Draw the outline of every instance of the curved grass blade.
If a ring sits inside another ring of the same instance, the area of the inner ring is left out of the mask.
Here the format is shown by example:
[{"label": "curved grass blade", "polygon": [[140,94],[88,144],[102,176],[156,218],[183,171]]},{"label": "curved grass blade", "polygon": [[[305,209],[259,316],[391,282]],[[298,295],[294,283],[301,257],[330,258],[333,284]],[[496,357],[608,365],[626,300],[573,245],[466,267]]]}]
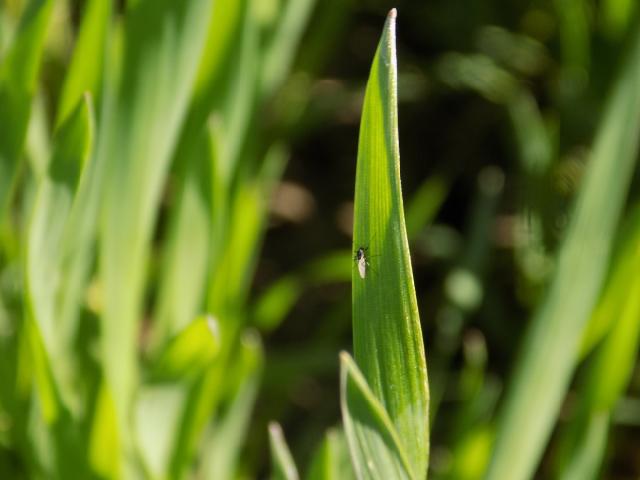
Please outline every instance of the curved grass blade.
[{"label": "curved grass blade", "polygon": [[165,381],[170,379],[174,380],[187,379],[201,373],[212,364],[220,349],[220,341],[217,321],[212,316],[202,316],[197,318],[181,332],[172,339],[159,357],[152,371],[151,376],[154,381],[161,380]]},{"label": "curved grass blade", "polygon": [[367,87],[361,122],[355,192],[354,239],[354,252],[361,248],[365,249],[365,274],[361,275],[362,266],[354,263],[352,272],[353,328],[355,359],[374,394],[385,408],[402,442],[411,466],[410,471],[415,478],[424,478],[427,470],[429,445],[428,436],[428,392],[426,362],[414,286],[405,225],[399,170],[399,146],[397,118],[397,83],[395,37],[395,10],[392,10],[387,19],[379,46],[374,59]]},{"label": "curved grass blade", "polygon": [[341,406],[345,432],[351,456],[353,468],[358,479],[385,480],[392,479],[397,480],[419,478],[411,473],[411,467],[400,438],[384,408],[372,392],[363,376],[349,355],[343,352],[341,356],[341,372],[340,376]]},{"label": "curved grass blade", "polygon": [[518,366],[513,373],[513,379],[505,400],[492,461],[487,476],[491,480],[517,480],[531,478],[545,447],[569,384],[579,353],[581,336],[597,299],[607,270],[612,243],[632,175],[637,154],[640,127],[640,35],[638,35],[605,111],[595,142],[592,155],[565,239],[559,254],[557,266],[548,294],[532,321]]},{"label": "curved grass blade", "polygon": [[32,98],[36,88],[36,84],[46,31],[54,2],[50,0],[32,0],[27,7],[14,40],[0,67],[0,138],[0,218],[3,214],[9,200],[18,169],[20,157],[27,131],[30,115]]},{"label": "curved grass blade", "polygon": [[97,96],[102,76],[102,70],[104,61],[108,28],[111,17],[112,0],[91,0],[86,6],[72,59],[67,71],[61,93],[58,107],[56,124],[60,124],[71,111],[84,93],[90,91],[97,103]]},{"label": "curved grass blade", "polygon": [[279,424],[272,421],[269,425],[269,434],[271,450],[272,468],[271,480],[299,480],[298,472],[288,447],[281,428]]},{"label": "curved grass blade", "polygon": [[69,406],[75,390],[72,380],[75,359],[72,355],[76,331],[74,323],[70,323],[61,313],[66,284],[63,274],[63,265],[65,249],[65,239],[69,235],[70,219],[73,201],[82,173],[93,147],[93,114],[90,97],[86,96],[61,126],[56,134],[52,156],[47,173],[38,186],[29,226],[25,267],[26,289],[26,304],[30,314],[39,327],[47,355],[57,360],[52,363],[53,373],[61,389],[61,394]]}]

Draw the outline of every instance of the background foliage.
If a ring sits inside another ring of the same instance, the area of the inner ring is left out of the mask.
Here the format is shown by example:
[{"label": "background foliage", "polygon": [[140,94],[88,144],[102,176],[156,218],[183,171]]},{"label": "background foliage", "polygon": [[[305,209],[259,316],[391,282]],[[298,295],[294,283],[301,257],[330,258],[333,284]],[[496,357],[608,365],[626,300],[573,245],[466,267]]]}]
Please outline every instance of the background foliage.
[{"label": "background foliage", "polygon": [[[640,230],[636,160],[640,113],[640,54],[637,4],[629,0],[446,1],[300,0],[71,1],[4,0],[0,7],[0,477],[289,478],[350,478],[352,474],[340,418],[340,384],[363,385],[355,363],[339,351],[352,349],[351,250],[357,150],[364,91],[388,10],[397,6],[398,111],[402,188],[414,283],[429,371],[431,432],[430,478],[637,478],[640,474],[640,371],[637,360],[640,313]],[[393,257],[371,258],[371,277],[385,283]],[[365,235],[375,250],[384,241]],[[365,387],[360,401],[374,403]]]}]

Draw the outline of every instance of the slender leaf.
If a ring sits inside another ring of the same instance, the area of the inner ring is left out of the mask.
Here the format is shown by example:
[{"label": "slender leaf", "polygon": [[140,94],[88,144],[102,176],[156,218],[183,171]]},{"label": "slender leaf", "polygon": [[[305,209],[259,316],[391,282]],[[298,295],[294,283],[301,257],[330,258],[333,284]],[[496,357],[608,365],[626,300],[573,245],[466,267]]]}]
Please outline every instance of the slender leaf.
[{"label": "slender leaf", "polygon": [[388,413],[401,440],[410,464],[410,476],[423,479],[427,470],[429,445],[428,434],[428,387],[425,355],[414,286],[404,218],[399,169],[399,143],[397,119],[397,83],[395,37],[395,21],[396,13],[393,9],[387,19],[379,46],[374,59],[365,96],[361,122],[356,179],[353,250],[364,249],[365,258],[354,264],[352,269],[353,301],[353,330],[355,359],[373,392]]},{"label": "slender leaf", "polygon": [[[194,132],[203,126],[212,111],[221,118],[217,127],[224,135],[225,140],[218,152],[217,169],[225,185],[233,177],[249,122],[250,116],[254,109],[258,66],[258,32],[255,18],[249,6],[249,0],[220,0],[215,2],[209,22],[206,45],[199,65],[191,107],[186,123],[180,150],[189,144]],[[218,211],[224,211],[222,204]]]},{"label": "slender leaf", "polygon": [[621,233],[619,242],[616,247],[611,270],[599,302],[591,317],[583,335],[581,346],[581,357],[585,357],[594,350],[617,324],[623,307],[630,299],[629,293],[630,287],[633,288],[638,266],[638,258],[637,246],[640,239],[640,207],[636,206],[630,215],[625,227]]},{"label": "slender leaf", "polygon": [[[29,454],[38,462],[37,469],[46,478],[82,478],[88,475],[84,444],[78,435],[78,430],[60,396],[60,390],[53,373],[54,363],[46,350],[40,330],[35,321],[27,317],[23,325],[23,332],[26,342],[33,375],[34,387],[33,396],[35,401],[31,403],[26,431],[29,442],[27,446]],[[76,461],[68,462],[69,455],[78,455]]]},{"label": "slender leaf", "polygon": [[[177,181],[175,204],[171,211],[170,223],[159,289],[154,328],[154,343],[161,343],[168,336],[182,329],[198,313],[203,301],[206,285],[210,251],[213,234],[211,224],[213,216],[212,207],[212,167],[213,156],[207,136],[208,132],[206,127],[199,138],[191,144],[191,149],[183,155]],[[222,209],[222,204],[215,207]]]},{"label": "slender leaf", "polygon": [[44,41],[54,1],[50,0],[32,0],[27,7],[13,42],[0,67],[0,139],[0,218],[4,214],[18,170],[20,159],[30,117],[31,101],[36,89],[36,83]]},{"label": "slender leaf", "polygon": [[401,440],[392,422],[384,408],[369,387],[364,377],[348,354],[341,353],[341,373],[340,377],[341,403],[343,422],[351,457],[353,468],[357,478],[361,480],[368,479],[413,479],[422,478],[412,474],[412,467]]},{"label": "slender leaf", "polygon": [[58,125],[68,115],[85,92],[91,92],[94,98],[98,98],[98,93],[102,77],[102,70],[106,53],[107,30],[111,19],[111,12],[112,4],[111,0],[90,0],[86,5],[74,51],[64,82],[60,96],[57,117]]},{"label": "slender leaf", "polygon": [[116,479],[122,477],[122,460],[120,454],[121,443],[117,425],[118,421],[116,407],[113,397],[106,382],[102,381],[99,387],[97,396],[92,410],[93,416],[91,423],[89,437],[89,462],[94,473],[101,478]]},{"label": "slender leaf", "polygon": [[269,434],[271,450],[272,471],[271,476],[271,480],[299,480],[298,472],[286,442],[281,428],[279,424],[272,421],[269,425]]},{"label": "slender leaf", "polygon": [[[217,380],[219,376],[218,357],[220,348],[219,327],[217,322],[212,316],[202,316],[194,320],[170,341],[151,369],[149,380],[138,395],[136,413],[136,427],[143,460],[148,473],[154,477],[161,477],[170,471],[173,478],[181,478],[191,463],[195,447],[215,405]],[[158,415],[163,416],[163,421],[158,423]]]},{"label": "slender leaf", "polygon": [[236,464],[240,457],[241,445],[247,432],[255,399],[258,392],[259,381],[264,361],[262,349],[258,336],[249,331],[241,340],[237,375],[239,385],[232,394],[226,408],[212,426],[202,449],[204,459],[202,469],[205,478],[233,479]]},{"label": "slender leaf", "polygon": [[47,176],[41,180],[35,199],[29,227],[26,265],[27,305],[32,316],[42,333],[45,349],[56,361],[53,365],[55,378],[62,388],[62,393],[69,403],[73,389],[70,371],[75,360],[71,354],[76,333],[75,325],[65,322],[66,318],[60,315],[60,300],[64,284],[61,280],[65,236],[70,235],[68,222],[73,200],[84,166],[92,151],[93,141],[93,119],[90,99],[88,95],[69,116],[67,121],[62,124],[54,140],[53,155],[50,161]]},{"label": "slender leaf", "polygon": [[315,6],[317,0],[287,0],[276,27],[276,31],[265,52],[260,89],[261,96],[268,96],[282,83],[293,62],[297,46]]},{"label": "slender leaf", "polygon": [[576,407],[576,414],[560,439],[559,467],[562,477],[568,479],[595,478],[605,453],[610,421],[616,404],[627,388],[634,370],[640,337],[640,279],[637,274],[640,268],[640,209],[636,207],[623,237],[613,268],[602,296],[589,325],[588,334],[584,338],[596,343],[595,351],[588,361]]},{"label": "slender leaf", "polygon": [[407,231],[409,238],[413,238],[427,225],[432,222],[445,199],[449,189],[448,181],[440,176],[434,176],[426,179],[417,190],[407,208],[406,215],[406,221]]},{"label": "slender leaf", "polygon": [[[221,343],[223,350],[215,355],[214,362],[202,363],[203,369],[197,373],[194,380],[188,384],[188,392],[182,407],[181,417],[179,422],[177,431],[172,440],[172,449],[170,459],[169,470],[171,478],[182,478],[192,464],[199,443],[220,402],[225,377],[227,373],[225,361],[229,344]],[[209,336],[216,339],[220,331],[220,325],[211,316],[207,321],[207,327],[210,331]],[[187,358],[191,357],[189,337],[192,333],[187,328],[185,341],[180,343],[180,352],[186,354]],[[203,352],[207,357],[210,352],[210,348],[205,347]]]}]

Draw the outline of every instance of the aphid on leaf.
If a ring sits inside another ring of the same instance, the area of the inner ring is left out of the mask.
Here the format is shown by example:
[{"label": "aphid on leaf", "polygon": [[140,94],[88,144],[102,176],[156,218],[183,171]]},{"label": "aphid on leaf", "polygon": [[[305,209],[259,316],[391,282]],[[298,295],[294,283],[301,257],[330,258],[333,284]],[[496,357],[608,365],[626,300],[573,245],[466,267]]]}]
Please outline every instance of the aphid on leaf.
[{"label": "aphid on leaf", "polygon": [[370,265],[367,259],[366,253],[368,249],[365,247],[359,247],[356,251],[354,256],[354,260],[356,261],[359,274],[362,279],[365,279],[367,269]]}]

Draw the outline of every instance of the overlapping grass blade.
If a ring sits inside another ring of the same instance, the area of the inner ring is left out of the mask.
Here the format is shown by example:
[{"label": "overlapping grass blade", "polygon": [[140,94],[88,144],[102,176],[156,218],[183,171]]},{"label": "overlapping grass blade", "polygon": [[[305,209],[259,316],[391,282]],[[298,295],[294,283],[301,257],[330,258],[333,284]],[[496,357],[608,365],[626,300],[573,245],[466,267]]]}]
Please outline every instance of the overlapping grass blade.
[{"label": "overlapping grass blade", "polygon": [[613,258],[611,271],[600,299],[596,308],[591,316],[582,338],[580,357],[586,357],[595,349],[617,324],[622,306],[629,300],[629,289],[633,284],[638,265],[635,260],[637,254],[636,250],[640,226],[640,209],[637,205],[631,212],[617,244]]},{"label": "overlapping grass blade", "polygon": [[27,7],[13,42],[0,67],[0,139],[0,218],[3,217],[17,173],[30,116],[32,98],[36,89],[36,83],[44,41],[54,1],[50,0],[32,0]]},{"label": "overlapping grass blade", "polygon": [[605,452],[610,421],[615,405],[626,389],[635,366],[640,332],[640,278],[637,274],[640,269],[640,209],[636,206],[624,234],[610,275],[598,305],[591,320],[584,345],[596,349],[588,363],[580,389],[575,416],[561,438],[559,461],[561,478],[578,480],[596,478]]},{"label": "overlapping grass blade", "polygon": [[286,151],[279,145],[273,145],[267,153],[260,172],[245,179],[237,185],[229,206],[229,223],[224,245],[214,269],[209,289],[207,302],[208,310],[220,313],[223,332],[227,322],[237,319],[240,309],[246,304],[249,291],[249,283],[257,256],[257,246],[262,238],[266,211],[265,201],[282,171],[286,157]]},{"label": "overlapping grass blade", "polygon": [[374,480],[396,479],[394,480],[425,478],[413,474],[411,465],[403,444],[389,416],[368,385],[364,377],[348,354],[344,353],[341,356],[341,373],[340,377],[341,405],[344,428],[351,456],[352,464],[357,478],[361,480],[368,479]]},{"label": "overlapping grass blade", "polygon": [[203,128],[200,136],[191,144],[191,148],[182,155],[181,167],[177,170],[176,193],[172,209],[161,274],[153,334],[153,347],[160,345],[166,338],[183,328],[198,312],[203,301],[206,288],[207,272],[210,261],[210,249],[216,246],[211,244],[213,237],[211,224],[213,217],[212,187],[214,159],[207,128]]},{"label": "overlapping grass blade", "polygon": [[589,163],[558,260],[550,288],[544,301],[532,320],[531,328],[526,336],[520,361],[512,376],[512,382],[506,396],[492,461],[487,476],[490,480],[512,479],[517,480],[531,477],[542,454],[570,381],[579,352],[579,343],[583,330],[597,299],[607,270],[612,241],[626,196],[637,154],[640,129],[640,92],[637,87],[640,82],[640,37],[638,35],[605,111]]},{"label": "overlapping grass blade", "polygon": [[379,46],[374,59],[366,91],[361,122],[356,179],[353,246],[354,252],[363,247],[367,263],[366,274],[363,279],[355,261],[352,269],[353,301],[353,330],[355,359],[372,391],[387,412],[398,434],[409,463],[409,475],[414,478],[424,478],[427,470],[429,445],[428,436],[428,392],[426,363],[407,240],[400,183],[397,113],[397,82],[395,40],[395,10],[392,10],[387,19]]},{"label": "overlapping grass blade", "polygon": [[298,472],[292,456],[287,445],[281,428],[279,424],[272,421],[269,425],[269,433],[271,452],[271,480],[299,480]]},{"label": "overlapping grass blade", "polygon": [[226,403],[226,408],[220,414],[212,426],[202,448],[204,461],[201,470],[205,478],[217,478],[224,480],[234,478],[236,464],[240,458],[241,446],[247,432],[264,362],[264,356],[259,339],[253,332],[248,332],[241,337],[237,366],[237,373],[233,375],[238,381]]},{"label": "overlapping grass blade", "polygon": [[[172,448],[170,453],[168,470],[171,478],[183,478],[192,463],[199,444],[207,426],[216,410],[221,399],[225,376],[228,371],[224,363],[226,351],[216,353],[215,361],[208,364],[203,364],[203,368],[194,375],[194,380],[186,383],[185,387],[186,393],[185,399],[181,406],[180,416],[176,432],[172,439]],[[221,326],[211,318],[208,321],[208,326],[217,338]],[[202,350],[205,355],[210,354],[206,348]],[[228,348],[228,344],[222,346]],[[185,349],[188,344],[184,343]]]},{"label": "overlapping grass blade", "polygon": [[109,387],[103,379],[99,386],[95,401],[92,405],[91,413],[92,415],[89,433],[88,457],[92,472],[97,478],[116,479],[122,477],[122,460],[120,455],[121,443],[121,435],[118,431],[118,421],[116,407]]},{"label": "overlapping grass blade", "polygon": [[[202,316],[194,320],[169,342],[150,369],[149,377],[138,397],[136,416],[136,425],[141,451],[146,468],[152,476],[160,477],[171,471],[172,478],[182,478],[191,464],[196,445],[215,405],[214,399],[217,394],[215,387],[220,374],[217,363],[220,347],[219,327],[216,320],[210,316]],[[163,421],[158,423],[158,415],[162,415]]]},{"label": "overlapping grass blade", "polygon": [[[60,390],[56,382],[52,368],[53,364],[44,344],[43,339],[37,324],[32,318],[27,317],[23,324],[22,335],[28,358],[29,367],[34,386],[31,406],[29,411],[24,433],[29,442],[25,445],[29,454],[40,460],[39,468],[43,476],[51,478],[63,478],[72,477],[79,478],[86,475],[84,458],[82,454],[83,443],[77,441],[76,432],[60,395]],[[76,462],[66,462],[69,452],[75,452],[82,457]]]},{"label": "overlapping grass blade", "polygon": [[[258,27],[248,0],[221,0],[215,2],[209,24],[206,45],[198,70],[189,117],[186,122],[179,151],[188,146],[195,133],[206,124],[207,119],[213,112],[218,121],[216,127],[224,137],[224,142],[219,142],[218,161],[218,171],[224,186],[235,176],[240,153],[243,147],[251,114],[255,106],[258,75],[258,66],[260,62],[258,43]],[[224,212],[226,205],[216,205],[216,213]]]},{"label": "overlapping grass blade", "polygon": [[169,164],[187,107],[205,37],[211,2],[207,0],[193,0],[182,2],[144,0],[135,3],[127,10],[122,41],[122,66],[111,65],[120,75],[114,88],[108,87],[105,97],[105,129],[101,133],[100,162],[108,158],[108,169],[106,173],[101,236],[100,269],[104,290],[105,307],[101,325],[102,341],[102,357],[108,383],[118,412],[119,430],[128,429],[129,410],[136,377],[136,340],[150,241]]},{"label": "overlapping grass blade", "polygon": [[220,349],[220,341],[217,321],[212,316],[201,316],[192,321],[187,327],[168,344],[152,368],[151,377],[154,381],[171,379],[176,380],[185,380],[203,371],[210,366]]},{"label": "overlapping grass blade", "polygon": [[112,0],[90,0],[86,5],[73,55],[67,71],[61,92],[56,116],[58,125],[70,113],[78,101],[85,92],[90,92],[99,105],[99,93],[102,80],[107,36],[111,16]]},{"label": "overlapping grass blade", "polygon": [[72,370],[75,360],[72,354],[76,332],[75,325],[62,316],[60,300],[64,295],[65,284],[62,280],[65,240],[71,233],[69,219],[75,194],[84,168],[93,148],[93,113],[88,95],[76,108],[61,126],[54,141],[53,155],[49,163],[47,175],[39,183],[29,226],[25,272],[27,297],[26,302],[29,314],[38,325],[48,355],[56,359],[52,366],[56,381],[62,388],[62,394],[70,406],[74,390],[72,383]]}]

